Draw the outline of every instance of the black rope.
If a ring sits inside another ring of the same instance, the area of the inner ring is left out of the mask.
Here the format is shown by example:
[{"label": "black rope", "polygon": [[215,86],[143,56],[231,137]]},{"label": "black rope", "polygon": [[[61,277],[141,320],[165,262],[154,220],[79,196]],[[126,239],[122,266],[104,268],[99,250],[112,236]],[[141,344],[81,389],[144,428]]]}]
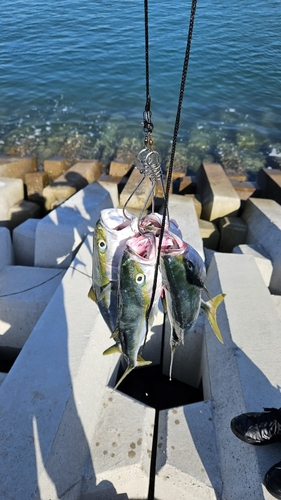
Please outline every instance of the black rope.
[{"label": "black rope", "polygon": [[170,161],[166,183],[164,202],[163,216],[160,234],[159,237],[159,243],[157,255],[151,299],[146,318],[147,320],[147,332],[148,330],[148,320],[152,309],[157,287],[157,280],[161,249],[164,233],[168,204],[173,168],[176,146],[180,122],[181,112],[184,94],[187,73],[189,60],[192,37],[197,1],[198,0],[192,0],[189,28],[185,55],[182,73],[177,112],[175,121],[171,153]]},{"label": "black rope", "polygon": [[144,13],[145,35],[145,61],[146,95],[145,111],[143,113],[143,119],[144,131],[147,138],[147,134],[151,134],[153,130],[153,125],[151,119],[152,114],[150,108],[151,103],[149,83],[150,78],[149,77],[149,40],[148,5],[148,0],[144,0]]}]

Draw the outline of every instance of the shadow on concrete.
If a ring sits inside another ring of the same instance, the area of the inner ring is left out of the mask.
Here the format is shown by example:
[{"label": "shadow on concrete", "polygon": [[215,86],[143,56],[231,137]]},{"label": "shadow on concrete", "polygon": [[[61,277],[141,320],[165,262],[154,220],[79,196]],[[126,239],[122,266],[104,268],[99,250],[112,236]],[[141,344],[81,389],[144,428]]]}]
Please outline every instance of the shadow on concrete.
[{"label": "shadow on concrete", "polygon": [[[281,408],[281,396],[280,387],[274,387],[260,370],[243,351],[234,344],[233,354],[236,358],[239,369],[240,375],[244,375],[240,379],[247,412],[262,412],[264,407],[272,407]],[[220,492],[217,491],[217,477],[214,476],[214,468],[209,459],[208,452],[208,448],[202,439],[198,439],[200,433],[204,432],[204,429],[198,427],[196,420],[187,418],[187,423],[199,456],[216,494],[216,498],[220,498]],[[262,478],[270,467],[281,460],[281,443],[274,444],[261,447],[254,447],[257,455],[261,476]],[[241,454],[247,453],[247,448],[252,446],[241,442]],[[238,392],[235,387],[230,386],[229,390],[232,394]],[[230,426],[230,421],[228,422],[230,437],[233,436]],[[216,400],[211,403],[214,407],[213,411],[215,415]],[[229,450],[229,455],[234,454],[230,445]],[[249,476],[249,489],[252,480]],[[238,415],[239,411],[232,416],[234,417]],[[235,467],[235,459],[232,464]],[[219,456],[218,458],[218,468],[219,466]],[[232,473],[235,474],[235,468]],[[239,407],[238,401],[236,406]],[[236,480],[239,481],[239,476]],[[236,459],[240,457],[233,457]]]},{"label": "shadow on concrete", "polygon": [[[83,336],[83,331],[73,332],[73,327],[69,322],[69,307],[77,308],[77,315],[79,319],[79,300],[88,301],[87,293],[81,293],[74,278],[72,296],[74,300],[70,306],[70,298],[65,296],[63,285],[59,285],[49,304],[38,322],[0,389],[1,446],[0,457],[1,478],[0,485],[0,498],[7,500],[30,498],[35,500],[81,498],[81,488],[84,477],[84,469],[87,462],[87,475],[91,477],[91,481],[95,480],[94,466],[91,457],[90,445],[79,413],[74,392],[74,382],[72,374],[79,369],[79,353],[69,352],[70,346],[69,329],[72,335]],[[108,482],[100,482],[100,490],[110,488],[111,494],[110,498],[127,499],[127,494],[118,495],[113,485]],[[56,226],[60,226],[60,214],[63,214],[63,207],[59,208]],[[71,279],[67,281],[69,288],[72,278],[78,274],[73,269]],[[75,243],[75,228],[73,227],[73,246]],[[88,253],[92,255],[92,248],[88,245]],[[89,220],[93,221],[93,214],[88,214]],[[91,269],[85,267],[85,272],[91,273]],[[87,280],[86,291],[89,287],[87,277],[82,277]]]}]

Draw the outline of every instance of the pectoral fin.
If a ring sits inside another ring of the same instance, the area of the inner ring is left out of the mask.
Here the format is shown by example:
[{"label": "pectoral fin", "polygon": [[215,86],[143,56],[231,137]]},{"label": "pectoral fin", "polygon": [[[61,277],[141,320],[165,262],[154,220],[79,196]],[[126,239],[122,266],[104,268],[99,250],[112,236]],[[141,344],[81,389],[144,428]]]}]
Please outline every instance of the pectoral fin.
[{"label": "pectoral fin", "polygon": [[89,298],[95,302],[97,303],[97,300],[95,292],[92,286],[91,286],[89,291],[88,294],[88,298]]},{"label": "pectoral fin", "polygon": [[114,344],[114,345],[110,347],[103,352],[103,355],[108,355],[118,353],[118,354],[122,354],[122,352],[121,347],[116,344]]},{"label": "pectoral fin", "polygon": [[224,299],[226,295],[227,294],[221,294],[206,302],[205,303],[202,299],[201,302],[201,306],[205,312],[207,316],[209,322],[214,332],[218,339],[221,343],[224,343],[221,334],[220,330],[218,326],[216,316],[216,312],[217,308],[219,305]]}]

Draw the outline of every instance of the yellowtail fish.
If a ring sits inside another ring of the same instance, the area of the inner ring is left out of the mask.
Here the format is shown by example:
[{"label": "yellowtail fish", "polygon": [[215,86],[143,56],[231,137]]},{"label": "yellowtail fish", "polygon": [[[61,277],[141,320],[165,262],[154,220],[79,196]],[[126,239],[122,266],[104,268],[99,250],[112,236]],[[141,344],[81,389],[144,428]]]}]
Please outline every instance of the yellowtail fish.
[{"label": "yellowtail fish", "polygon": [[153,321],[154,314],[157,308],[161,290],[161,279],[158,280],[156,292],[151,313],[149,317],[149,324],[146,318],[151,299],[156,259],[156,236],[152,233],[148,233],[128,239],[126,248],[120,261],[119,272],[118,295],[118,312],[117,325],[113,337],[118,343],[105,351],[104,355],[116,352],[122,353],[127,361],[127,368],[123,375],[118,382],[115,388],[115,390],[128,374],[137,366],[142,366],[150,364],[150,361],[144,361],[138,354],[149,327]]},{"label": "yellowtail fish", "polygon": [[93,240],[93,256],[92,279],[92,286],[89,292],[89,297],[93,299],[97,304],[104,319],[111,332],[115,331],[117,316],[117,299],[118,277],[118,268],[119,262],[125,248],[127,240],[137,232],[137,220],[134,215],[129,214],[130,219],[125,218],[121,209],[110,209],[101,210],[100,220],[96,223]]},{"label": "yellowtail fish", "polygon": [[184,337],[195,324],[202,306],[218,339],[223,342],[219,328],[216,319],[216,310],[218,306],[224,298],[224,294],[218,296],[208,302],[204,302],[201,297],[206,276],[206,271],[204,263],[197,251],[191,246],[170,232],[165,232],[161,249],[160,266],[167,310],[169,319],[171,326],[171,352],[170,379],[171,379],[173,359],[174,353],[177,346],[184,343]]}]

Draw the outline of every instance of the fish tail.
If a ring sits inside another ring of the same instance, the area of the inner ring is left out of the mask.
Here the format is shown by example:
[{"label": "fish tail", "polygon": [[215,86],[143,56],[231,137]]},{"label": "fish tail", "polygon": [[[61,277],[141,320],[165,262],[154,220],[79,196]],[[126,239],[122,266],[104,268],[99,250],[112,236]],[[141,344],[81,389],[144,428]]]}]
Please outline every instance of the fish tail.
[{"label": "fish tail", "polygon": [[137,365],[132,366],[128,366],[124,373],[121,377],[117,384],[115,385],[114,389],[115,391],[118,387],[132,370],[136,367],[134,366],[146,366],[151,364],[153,362],[142,360],[144,359],[139,356],[137,358]]},{"label": "fish tail", "polygon": [[217,309],[220,304],[224,299],[226,295],[227,294],[220,294],[215,297],[207,302],[202,301],[201,303],[202,307],[206,314],[209,322],[214,332],[218,339],[221,343],[224,343],[223,340],[219,327],[217,323],[216,314]]}]

